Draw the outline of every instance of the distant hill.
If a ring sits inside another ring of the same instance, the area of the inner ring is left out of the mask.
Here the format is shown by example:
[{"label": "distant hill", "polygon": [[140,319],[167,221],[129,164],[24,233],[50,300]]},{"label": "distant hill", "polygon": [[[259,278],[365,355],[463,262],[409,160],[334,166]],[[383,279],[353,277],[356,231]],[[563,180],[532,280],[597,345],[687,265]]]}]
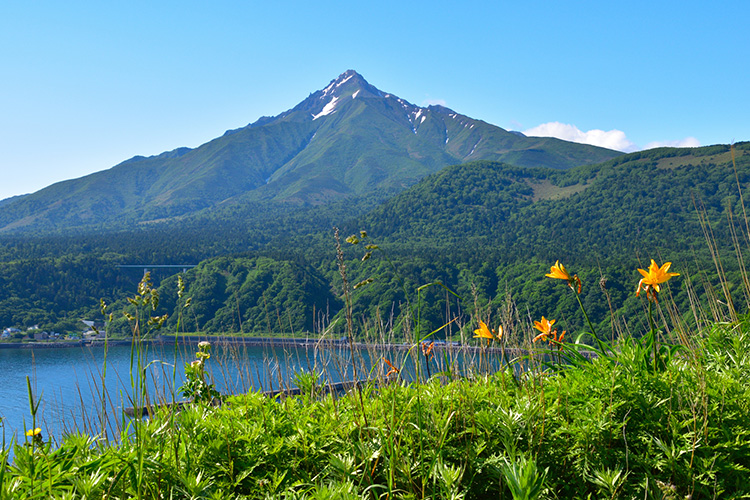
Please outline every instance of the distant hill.
[{"label": "distant hill", "polygon": [[[362,263],[363,247],[343,244],[350,284],[372,277],[373,282],[354,291],[354,317],[387,321],[400,314],[406,301],[403,291],[439,280],[464,299],[450,303],[440,287],[421,291],[420,313],[426,329],[440,326],[448,309],[472,315],[476,307],[502,308],[509,293],[518,304],[519,315],[565,319],[567,329],[583,326],[577,304],[566,287],[543,277],[557,258],[584,280],[582,298],[592,319],[608,332],[611,310],[633,322],[643,320],[642,304],[634,294],[639,267],[646,267],[651,259],[674,262],[672,270],[682,275],[669,283],[678,304],[688,311],[690,300],[702,300],[710,293],[723,297],[699,218],[706,217],[738,309],[745,309],[731,228],[735,229],[745,256],[747,236],[740,193],[750,197],[750,143],[735,144],[736,177],[729,145],[694,148],[664,148],[629,154],[598,164],[567,169],[527,168],[487,160],[446,167],[380,204],[368,195],[295,208],[286,203],[271,218],[251,213],[265,204],[257,201],[200,212],[175,223],[134,226],[123,230],[40,237],[7,234],[0,238],[0,323],[6,326],[56,325],[65,319],[95,314],[101,296],[122,310],[140,275],[119,270],[119,264],[150,263],[200,263],[185,274],[186,296],[195,297],[190,326],[217,332],[234,328],[257,332],[280,323],[282,332],[308,330],[324,309],[327,322],[341,312],[343,284],[336,267],[332,225],[340,226],[343,237],[365,230],[389,254],[393,267],[376,252]],[[160,314],[179,312],[175,304],[176,277],[162,282]],[[604,297],[599,285],[603,277],[609,297]],[[627,323],[637,333],[644,325]]]},{"label": "distant hill", "polygon": [[[703,235],[695,206],[704,206],[714,222],[723,225],[728,207],[732,209],[735,217],[743,214],[729,146],[718,145],[699,148],[663,148],[628,154],[598,165],[578,167],[564,171],[521,168],[503,163],[479,161],[449,167],[424,179],[420,183],[388,200],[360,220],[359,225],[377,230],[379,234],[393,241],[413,241],[417,245],[453,245],[462,241],[487,240],[504,255],[514,251],[519,256],[528,253],[607,257],[625,248],[687,248]],[[735,144],[737,175],[744,189],[750,188],[750,143]]]},{"label": "distant hill", "polygon": [[[340,295],[341,285],[335,266],[331,225],[341,225],[343,237],[365,230],[390,256],[393,267],[376,252],[365,262],[360,261],[365,249],[344,243],[351,283],[373,277],[373,282],[354,291],[354,314],[361,319],[401,313],[406,300],[401,283],[412,292],[425,283],[441,282],[463,297],[463,302],[449,305],[454,311],[472,309],[475,293],[480,305],[493,301],[499,310],[509,294],[532,314],[567,319],[569,325],[584,325],[578,307],[568,289],[543,277],[558,258],[584,280],[583,298],[592,317],[606,332],[611,329],[609,303],[598,285],[603,278],[614,311],[629,318],[642,319],[641,303],[633,292],[640,276],[635,269],[647,267],[652,257],[661,263],[671,260],[682,278],[671,283],[676,301],[688,311],[687,279],[705,291],[718,282],[699,217],[707,217],[725,273],[742,310],[741,277],[734,254],[729,217],[741,239],[745,229],[738,180],[743,193],[750,197],[750,143],[735,144],[736,178],[729,145],[694,148],[663,148],[624,155],[600,164],[562,170],[520,167],[499,162],[479,161],[444,168],[351,221],[336,203],[289,214],[286,224],[269,231],[286,236],[265,246],[286,255],[297,255],[315,268],[321,280],[334,284]],[[450,319],[445,317],[446,297],[436,288],[422,291],[421,316],[431,331]],[[189,272],[186,281],[196,284],[189,293],[206,296],[200,268]],[[238,247],[256,237],[258,230],[250,229],[236,241]],[[227,318],[234,305],[230,300],[215,316]],[[227,241],[235,236],[227,230],[215,233],[215,239]],[[328,227],[314,217],[325,218],[324,210],[330,210]],[[329,296],[330,314],[336,313],[338,304]],[[173,287],[170,283],[161,290],[165,296]],[[221,291],[219,302],[232,293]],[[257,313],[248,311],[246,324]],[[636,332],[644,325],[632,325]]]},{"label": "distant hill", "polygon": [[174,220],[216,207],[262,203],[265,208],[274,204],[317,205],[344,198],[379,193],[381,199],[400,191],[448,165],[477,160],[499,161],[519,166],[565,169],[580,165],[597,163],[622,155],[616,151],[549,138],[526,137],[468,117],[441,106],[420,107],[377,89],[351,69],[288,111],[274,117],[264,117],[243,128],[231,131],[195,149],[181,148],[150,157],[136,156],[108,170],[55,184],[29,195],[0,203],[0,232],[57,230],[75,227],[104,227],[150,221]]},{"label": "distant hill", "polygon": [[[610,324],[609,299],[614,312],[642,320],[642,305],[633,292],[640,276],[635,269],[647,267],[652,257],[660,263],[671,261],[682,277],[671,284],[676,301],[687,314],[691,300],[705,300],[707,293],[723,295],[701,221],[703,217],[737,308],[746,311],[750,305],[743,292],[743,279],[733,243],[732,229],[737,234],[741,252],[747,254],[748,232],[740,196],[750,197],[750,143],[735,144],[736,176],[729,146],[722,145],[697,148],[663,148],[625,155],[599,165],[578,167],[566,171],[522,168],[495,162],[476,162],[448,167],[389,200],[345,227],[348,235],[365,229],[382,248],[386,248],[411,287],[437,281],[448,285],[466,300],[476,295],[483,301],[495,300],[499,309],[509,293],[533,314],[556,318],[564,317],[573,324],[583,325],[578,307],[565,286],[557,286],[543,276],[558,259],[584,279],[583,299],[594,321]],[[375,275],[375,281],[355,294],[356,313],[368,318],[385,308],[382,297],[405,303],[390,267],[371,258],[365,265],[352,261],[353,282]],[[433,317],[431,327],[439,326],[446,300],[438,294],[424,302],[435,310],[423,312],[423,317]],[[697,290],[699,299],[688,297],[688,279]],[[607,300],[598,285],[603,278],[610,296]]]}]

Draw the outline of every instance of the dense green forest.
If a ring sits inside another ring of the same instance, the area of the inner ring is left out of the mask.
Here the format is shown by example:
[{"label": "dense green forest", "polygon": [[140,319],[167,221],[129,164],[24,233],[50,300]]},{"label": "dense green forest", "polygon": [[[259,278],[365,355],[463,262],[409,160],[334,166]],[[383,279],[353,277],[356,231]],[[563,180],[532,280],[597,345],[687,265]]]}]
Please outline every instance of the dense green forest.
[{"label": "dense green forest", "polygon": [[[708,230],[737,309],[746,309],[748,300],[742,295],[742,274],[732,237],[736,233],[740,251],[747,253],[748,235],[742,197],[750,184],[750,143],[734,145],[735,163],[729,145],[689,149],[664,148],[625,155],[598,165],[562,170],[517,167],[495,162],[475,162],[448,167],[395,196],[380,192],[314,207],[289,206],[271,211],[258,204],[236,205],[201,212],[182,221],[68,234],[5,236],[0,241],[0,326],[40,326],[50,329],[66,327],[79,318],[97,316],[100,297],[115,310],[127,308],[126,298],[134,293],[142,271],[117,267],[123,264],[198,264],[185,273],[186,292],[193,302],[183,316],[182,329],[201,332],[298,333],[317,332],[329,326],[343,333],[344,284],[337,260],[333,226],[339,227],[348,288],[364,280],[372,281],[353,291],[352,311],[358,331],[394,335],[412,332],[419,322],[423,335],[458,317],[441,335],[456,335],[477,316],[555,317],[573,331],[584,326],[575,299],[567,288],[542,277],[558,259],[584,280],[582,299],[593,320],[604,331],[627,328],[637,335],[645,326],[611,319],[631,316],[644,305],[633,295],[639,275],[635,269],[648,267],[649,260],[670,261],[682,277],[671,284],[671,293],[684,314],[689,317],[690,290],[696,290],[696,298],[723,294],[705,234]],[[161,298],[158,314],[171,314],[166,329],[174,329],[181,310],[176,298],[176,277],[158,271],[152,276]],[[356,246],[342,240],[365,229],[369,235]],[[128,327],[121,319],[112,329],[126,335]],[[438,282],[445,286],[435,285],[416,291],[419,286]],[[371,244],[371,258],[361,261]]]}]

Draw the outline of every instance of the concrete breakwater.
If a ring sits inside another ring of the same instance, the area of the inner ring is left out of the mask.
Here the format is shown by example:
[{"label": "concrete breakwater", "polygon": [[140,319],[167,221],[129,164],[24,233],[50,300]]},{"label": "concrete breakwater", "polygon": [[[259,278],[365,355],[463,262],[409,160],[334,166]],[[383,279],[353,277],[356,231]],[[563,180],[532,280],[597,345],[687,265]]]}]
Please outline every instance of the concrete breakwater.
[{"label": "concrete breakwater", "polygon": [[[140,340],[143,344],[165,345],[196,345],[200,342],[207,341],[215,345],[261,347],[265,346],[330,347],[350,348],[347,338],[329,339],[310,338],[252,337],[209,335],[159,335],[152,338]],[[0,342],[0,349],[45,349],[83,347],[104,347],[105,343],[103,339],[90,340],[63,341],[51,342]],[[475,346],[454,342],[436,341],[433,348],[436,351],[449,351],[501,353],[504,349],[500,347],[487,347]],[[351,345],[356,349],[362,350],[373,349],[403,350],[418,349],[413,343],[395,343],[379,344],[355,341]],[[505,348],[505,355],[511,359],[531,354],[528,350],[516,348]],[[131,339],[110,339],[106,341],[108,346],[127,346],[133,344]]]},{"label": "concrete breakwater", "polygon": [[[255,346],[270,345],[309,345],[316,344],[328,346],[348,345],[347,340],[335,339],[285,338],[271,337],[245,337],[197,335],[185,336],[178,336],[160,335],[153,338],[140,339],[143,344],[172,345],[176,342],[180,344],[196,344],[202,341],[225,345],[244,344]],[[105,342],[102,338],[93,340],[48,341],[32,342],[0,342],[0,349],[44,349],[86,347],[103,347]],[[116,346],[131,345],[133,340],[127,339],[108,339],[105,344],[109,346]]]},{"label": "concrete breakwater", "polygon": [[[0,349],[51,349],[98,346],[104,346],[104,341],[77,340],[69,341],[15,342],[0,342]],[[130,340],[121,340],[108,340],[108,346],[123,345],[129,345],[133,342]]]}]

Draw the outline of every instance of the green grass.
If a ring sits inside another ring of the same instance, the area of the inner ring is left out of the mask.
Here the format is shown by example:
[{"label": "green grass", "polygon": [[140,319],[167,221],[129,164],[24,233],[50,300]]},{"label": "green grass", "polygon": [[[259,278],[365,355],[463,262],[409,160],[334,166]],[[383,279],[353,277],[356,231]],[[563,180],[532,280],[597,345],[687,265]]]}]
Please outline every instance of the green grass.
[{"label": "green grass", "polygon": [[574,194],[584,191],[589,186],[585,184],[574,184],[562,187],[556,186],[546,179],[535,181],[528,181],[533,190],[533,201],[536,202],[542,200],[557,200],[570,197]]},{"label": "green grass", "polygon": [[313,394],[277,400],[253,393],[232,397],[220,408],[197,404],[178,413],[163,412],[123,433],[120,443],[104,443],[85,435],[67,436],[59,445],[20,443],[14,446],[15,461],[1,469],[0,494],[3,498],[503,498],[531,498],[534,491],[543,498],[739,498],[750,494],[750,388],[750,322],[719,325],[690,339],[693,349],[682,348],[655,371],[636,342],[620,344],[617,354],[584,362],[555,364],[547,371],[530,362],[525,370],[447,381],[437,376],[423,384],[396,383],[364,387],[362,400],[354,393],[316,398]]},{"label": "green grass", "polygon": [[[598,337],[585,309],[578,280],[559,269],[554,283],[573,295],[587,321],[581,332],[569,331],[564,343],[532,344],[533,330],[509,297],[504,308],[491,309],[475,299],[473,316],[454,321],[464,338],[481,318],[498,333],[503,326],[502,349],[469,349],[459,377],[456,363],[439,365],[440,350],[413,383],[400,377],[409,361],[425,362],[418,344],[432,336],[421,322],[424,293],[431,288],[453,293],[437,281],[410,291],[404,282],[397,280],[407,300],[403,330],[413,347],[410,356],[384,361],[367,373],[353,356],[354,377],[370,381],[343,395],[322,394],[317,378],[327,370],[296,374],[289,382],[303,389],[302,396],[271,398],[256,392],[224,397],[222,406],[213,406],[216,396],[204,371],[209,346],[197,346],[204,353],[187,369],[188,381],[181,391],[194,402],[181,407],[163,408],[149,419],[128,421],[117,440],[105,441],[90,433],[65,436],[59,443],[39,435],[0,447],[0,498],[365,498],[369,499],[602,498],[748,498],[750,489],[750,317],[736,313],[726,276],[717,258],[717,271],[723,295],[706,286],[706,300],[700,300],[687,273],[680,275],[691,310],[680,311],[662,272],[648,272],[649,286],[663,285],[657,304],[655,288],[640,293],[641,312],[628,315],[626,326],[609,345],[602,338],[615,337],[615,329]],[[156,312],[160,295],[145,277],[127,315],[134,340],[130,379],[135,407],[146,405],[140,340],[167,320]],[[337,237],[337,261],[342,280],[348,337],[354,339],[354,322],[375,320],[354,310],[346,262]],[[492,374],[489,359],[518,351],[509,348],[526,349],[530,354],[512,360],[507,368]],[[190,311],[182,282],[178,287],[178,332]],[[345,241],[365,246],[365,260],[379,248],[363,232]],[[382,344],[392,334],[375,325],[372,330]],[[746,274],[738,240],[734,241],[739,267]],[[750,297],[749,280],[733,291]],[[40,403],[29,396],[32,418]],[[707,233],[706,242],[714,249],[718,241]],[[385,356],[371,350],[371,359]],[[586,336],[592,345],[578,343]],[[383,375],[391,367],[394,376]]]}]

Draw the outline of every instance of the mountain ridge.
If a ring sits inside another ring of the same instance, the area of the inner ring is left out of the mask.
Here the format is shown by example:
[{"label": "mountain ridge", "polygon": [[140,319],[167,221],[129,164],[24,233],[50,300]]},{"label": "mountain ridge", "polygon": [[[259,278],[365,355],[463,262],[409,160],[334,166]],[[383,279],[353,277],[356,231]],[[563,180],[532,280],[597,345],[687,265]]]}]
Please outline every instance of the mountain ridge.
[{"label": "mountain ridge", "polygon": [[[704,283],[717,283],[712,258],[705,244],[701,217],[710,222],[710,232],[719,244],[722,262],[732,288],[744,281],[736,263],[732,263],[732,230],[746,238],[740,193],[750,188],[750,142],[694,148],[664,148],[628,154],[603,163],[564,170],[520,167],[485,160],[446,167],[383,203],[365,197],[342,199],[325,206],[292,207],[274,204],[274,217],[267,217],[260,204],[226,207],[172,223],[35,237],[7,234],[0,238],[0,290],[0,324],[25,326],[94,314],[102,296],[108,303],[129,295],[141,275],[126,275],[117,265],[152,262],[180,264],[207,262],[183,276],[198,303],[220,305],[208,307],[201,325],[210,325],[213,330],[263,327],[267,308],[253,293],[248,305],[242,285],[250,268],[243,264],[245,256],[271,258],[267,285],[277,290],[304,280],[316,285],[303,294],[293,285],[278,310],[295,318],[309,318],[310,296],[324,294],[330,301],[330,315],[340,314],[342,283],[335,266],[335,248],[331,228],[337,225],[343,237],[363,231],[388,254],[403,282],[393,278],[394,267],[377,252],[364,263],[362,246],[342,245],[350,284],[373,278],[373,283],[354,292],[354,316],[371,318],[386,310],[399,315],[404,286],[412,292],[425,283],[441,282],[466,300],[475,296],[500,308],[508,296],[521,301],[518,307],[583,325],[583,319],[568,289],[543,277],[557,259],[579,275],[585,284],[582,298],[593,321],[609,331],[611,312],[598,284],[604,276],[612,310],[634,316],[642,305],[633,294],[639,268],[647,267],[649,259],[674,262],[674,269],[685,276],[672,291],[680,305],[688,305],[687,275]],[[425,290],[422,319],[431,331],[443,324],[444,298]],[[176,287],[176,277],[162,283],[161,295],[167,305]],[[248,308],[238,313],[237,299]],[[158,314],[175,312],[168,307]]]},{"label": "mountain ridge", "polygon": [[222,204],[255,202],[317,205],[378,190],[394,194],[412,185],[425,176],[449,165],[474,160],[502,161],[522,166],[543,166],[563,169],[610,159],[623,153],[549,138],[529,138],[469,117],[442,106],[420,107],[370,84],[354,70],[348,70],[292,108],[273,117],[262,117],[244,127],[227,131],[222,135],[196,148],[179,148],[149,157],[135,156],[109,169],[58,183],[26,196],[0,205],[0,232],[21,231],[42,231],[56,228],[107,225],[168,219],[180,217]]}]

